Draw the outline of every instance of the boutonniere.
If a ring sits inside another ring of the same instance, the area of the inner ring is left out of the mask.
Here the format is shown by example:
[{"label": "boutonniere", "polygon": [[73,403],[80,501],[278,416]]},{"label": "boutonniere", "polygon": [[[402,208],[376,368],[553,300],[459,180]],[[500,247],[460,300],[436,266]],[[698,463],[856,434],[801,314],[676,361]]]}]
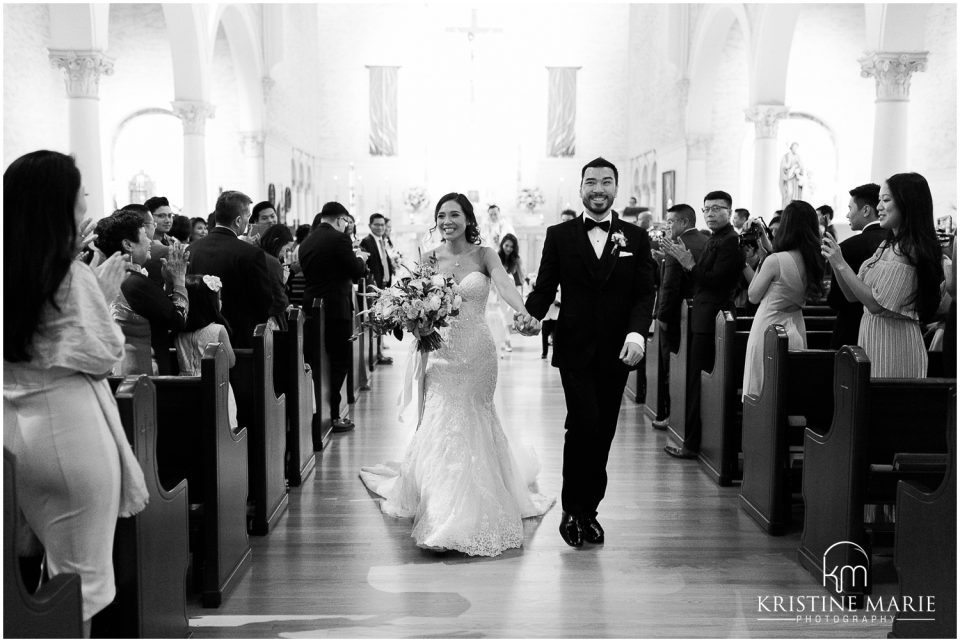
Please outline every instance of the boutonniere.
[{"label": "boutonniere", "polygon": [[140,274],[141,274],[145,277],[149,277],[149,273],[148,273],[147,269],[141,266],[138,270]]},{"label": "boutonniere", "polygon": [[626,247],[627,243],[627,239],[622,232],[618,230],[612,233],[610,237],[610,242],[614,243],[621,248]]}]

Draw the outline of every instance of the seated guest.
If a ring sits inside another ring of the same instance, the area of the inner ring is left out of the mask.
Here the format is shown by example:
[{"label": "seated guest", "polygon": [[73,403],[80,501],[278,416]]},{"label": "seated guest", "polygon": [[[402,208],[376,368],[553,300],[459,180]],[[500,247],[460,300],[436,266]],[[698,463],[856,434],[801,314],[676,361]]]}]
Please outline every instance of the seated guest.
[{"label": "seated guest", "polygon": [[172,224],[169,235],[181,243],[188,243],[191,235],[191,225],[190,220],[188,217],[181,215],[174,215]]},{"label": "seated guest", "polygon": [[[178,334],[175,340],[180,376],[200,376],[202,358],[207,345],[211,343],[220,343],[223,347],[230,369],[236,365],[236,357],[231,343],[229,325],[221,312],[220,292],[222,285],[220,278],[212,275],[188,275],[186,279],[186,288],[189,299],[189,313],[183,331]],[[228,416],[231,428],[237,426],[237,406],[232,386],[228,385]]]},{"label": "seated guest", "polygon": [[702,211],[707,225],[712,233],[707,240],[699,260],[695,259],[691,251],[667,239],[662,240],[663,251],[668,255],[673,256],[692,277],[694,288],[691,318],[691,339],[686,388],[688,392],[684,441],[682,448],[666,446],[664,450],[671,456],[686,459],[696,458],[699,452],[701,433],[700,402],[700,371],[712,371],[715,354],[715,319],[718,312],[724,310],[735,313],[733,298],[737,283],[744,265],[744,257],[739,245],[739,238],[730,223],[732,197],[724,191],[714,191],[706,194]]},{"label": "seated guest", "polygon": [[748,266],[744,271],[750,271],[748,293],[750,302],[759,305],[752,323],[746,349],[743,383],[743,395],[758,395],[762,389],[764,346],[764,333],[771,324],[780,324],[786,329],[790,350],[801,350],[807,347],[806,329],[802,309],[806,299],[819,296],[822,284],[823,260],[819,253],[820,239],[818,218],[813,207],[804,201],[793,200],[784,208],[780,226],[774,239],[772,251],[755,274]]},{"label": "seated guest", "polygon": [[287,327],[286,312],[289,302],[286,287],[290,274],[289,262],[294,242],[292,234],[284,224],[276,224],[269,227],[263,232],[259,242],[260,248],[264,251],[267,264],[267,270],[271,277],[272,301],[269,312],[270,316],[275,322],[279,328],[285,331]]},{"label": "seated guest", "polygon": [[[183,249],[175,246],[163,261],[162,270],[166,288],[160,287],[139,270],[131,272],[122,283],[120,293],[111,304],[111,312],[125,335],[123,360],[115,370],[115,374],[122,375],[134,374],[167,375],[176,374],[171,366],[169,350],[172,346],[171,332],[176,333],[183,329],[189,308],[185,285],[186,263]],[[109,219],[95,242],[106,257],[116,252],[128,255],[133,266],[142,266],[150,257],[150,240],[139,216],[130,212],[119,211]]]},{"label": "seated guest", "polygon": [[839,246],[832,237],[824,236],[822,252],[833,267],[837,282],[848,301],[859,301],[865,308],[860,325],[858,342],[871,360],[871,376],[875,378],[925,378],[928,370],[928,357],[919,326],[934,315],[940,302],[940,287],[943,277],[940,246],[934,229],[932,196],[926,178],[913,172],[892,175],[881,186],[877,210],[881,225],[886,235],[875,253],[855,273],[844,258]]},{"label": "seated guest", "polygon": [[[838,244],[843,258],[854,272],[858,271],[865,260],[872,256],[886,235],[886,231],[881,227],[876,208],[879,199],[880,185],[870,183],[855,188],[849,192],[850,196],[847,218],[852,230],[861,232]],[[838,285],[836,275],[832,273],[827,301],[831,308],[838,311],[831,340],[831,348],[838,349],[844,345],[857,345],[860,322],[863,312],[863,305],[858,301],[848,301]]]},{"label": "seated guest", "polygon": [[123,355],[123,335],[110,316],[108,301],[118,294],[129,260],[113,252],[95,270],[75,259],[81,240],[77,226],[85,219],[86,203],[80,173],[72,157],[52,151],[35,151],[14,160],[3,175],[4,237],[4,401],[4,445],[16,458],[16,492],[26,526],[43,546],[46,575],[79,574],[81,587],[83,634],[89,638],[92,617],[113,602],[116,592],[113,559],[114,536],[118,519],[139,513],[149,501],[143,474],[128,442],[106,376]]},{"label": "seated guest", "polygon": [[188,241],[190,243],[205,237],[208,233],[207,222],[203,217],[195,217],[190,220],[191,229]]},{"label": "seated guest", "polygon": [[240,239],[239,235],[248,228],[251,198],[238,191],[224,191],[218,198],[215,211],[216,226],[205,237],[191,244],[188,273],[219,276],[223,284],[221,295],[223,316],[228,320],[233,332],[233,345],[237,348],[251,348],[255,325],[268,322],[273,301],[273,289],[267,267],[265,254],[260,248]]},{"label": "seated guest", "polygon": [[149,210],[153,217],[156,223],[156,227],[153,239],[167,246],[173,245],[175,239],[169,234],[172,227],[173,221],[173,211],[170,206],[167,198],[162,196],[156,196],[146,200],[144,204]]}]

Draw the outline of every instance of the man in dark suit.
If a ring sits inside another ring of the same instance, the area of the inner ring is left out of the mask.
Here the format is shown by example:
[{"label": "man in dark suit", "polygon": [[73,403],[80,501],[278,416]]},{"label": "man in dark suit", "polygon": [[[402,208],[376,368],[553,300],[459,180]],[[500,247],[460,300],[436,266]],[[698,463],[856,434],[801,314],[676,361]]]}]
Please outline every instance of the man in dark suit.
[{"label": "man in dark suit", "polygon": [[241,239],[241,235],[246,228],[250,217],[250,205],[252,201],[247,195],[237,191],[225,191],[218,198],[215,209],[215,226],[207,236],[192,243],[189,248],[190,258],[188,270],[190,274],[207,274],[219,276],[223,284],[221,292],[222,312],[232,329],[231,341],[235,348],[251,348],[254,328],[259,324],[268,322],[270,307],[273,299],[271,284],[263,251],[258,247]]},{"label": "man in dark suit", "polygon": [[[533,318],[542,319],[555,300],[558,286],[562,289],[563,300],[554,332],[553,365],[559,369],[567,407],[563,461],[562,515],[560,532],[566,543],[577,548],[585,542],[602,544],[605,533],[596,519],[598,506],[604,495],[607,481],[606,464],[629,371],[637,365],[645,352],[645,339],[651,323],[654,294],[653,268],[647,231],[622,221],[611,209],[617,193],[618,173],[614,165],[599,157],[582,168],[581,196],[585,209],[582,216],[548,228],[536,284],[525,305]],[[536,329],[540,323],[521,319],[526,334],[528,322]]]},{"label": "man in dark suit", "polygon": [[[681,307],[685,301],[693,296],[694,284],[692,275],[683,269],[675,257],[667,255],[664,260],[656,313],[661,334],[658,373],[658,398],[657,419],[651,423],[653,428],[659,430],[666,430],[669,424],[670,407],[669,388],[669,375],[670,353],[679,350]],[[681,244],[691,252],[695,261],[700,261],[707,239],[696,227],[696,214],[693,208],[686,204],[677,204],[667,210],[667,222],[670,226],[670,240]]]},{"label": "man in dark suit", "polygon": [[[872,183],[859,186],[849,191],[850,197],[847,217],[852,230],[862,232],[845,240],[839,245],[843,258],[855,273],[859,270],[863,262],[872,256],[887,234],[880,226],[876,208],[879,198],[880,186]],[[838,313],[834,326],[831,342],[832,349],[838,349],[844,345],[857,345],[860,323],[863,312],[863,305],[858,301],[851,302],[847,300],[837,283],[836,275],[832,275],[827,302]]]},{"label": "man in dark suit", "polygon": [[744,256],[739,245],[739,237],[730,222],[732,197],[724,191],[715,191],[707,194],[704,201],[703,211],[706,223],[712,234],[707,240],[699,260],[695,259],[692,252],[679,244],[665,241],[663,245],[665,253],[675,258],[685,271],[689,272],[694,282],[694,292],[692,308],[690,358],[687,371],[687,402],[683,447],[666,446],[665,451],[672,456],[687,459],[696,458],[699,452],[701,433],[700,402],[700,372],[712,370],[715,353],[715,317],[720,310],[735,311],[733,299],[738,281],[745,263]]},{"label": "man in dark suit", "polygon": [[[337,202],[327,202],[319,214],[320,223],[301,245],[299,251],[299,260],[305,279],[303,309],[311,311],[314,299],[322,299],[324,303],[326,336],[325,344],[330,366],[330,409],[334,432],[345,432],[353,429],[355,425],[348,417],[340,418],[341,389],[351,366],[352,355],[350,340],[354,328],[353,282],[365,275],[367,253],[361,250],[354,252],[350,238],[345,234],[350,217],[345,207]],[[319,365],[310,363],[315,369]]]},{"label": "man in dark suit", "polygon": [[[387,219],[382,213],[373,213],[369,219],[369,225],[371,232],[360,243],[361,248],[368,253],[367,267],[376,287],[382,289],[390,286],[392,279],[392,268],[387,249],[385,234]],[[377,364],[393,364],[393,359],[382,355],[382,337],[377,338]]]}]

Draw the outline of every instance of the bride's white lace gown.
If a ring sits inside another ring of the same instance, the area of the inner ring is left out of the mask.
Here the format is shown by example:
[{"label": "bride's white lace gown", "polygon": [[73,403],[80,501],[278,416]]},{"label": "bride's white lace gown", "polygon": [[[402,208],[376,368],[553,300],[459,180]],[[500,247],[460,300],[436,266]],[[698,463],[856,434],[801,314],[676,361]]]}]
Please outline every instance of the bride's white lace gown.
[{"label": "bride's white lace gown", "polygon": [[552,505],[554,500],[536,492],[535,466],[525,475],[505,436],[493,402],[497,379],[497,350],[484,316],[491,280],[480,272],[471,272],[460,282],[463,301],[459,315],[452,318],[442,348],[430,353],[426,370],[423,418],[402,463],[392,462],[362,469],[360,476],[369,489],[383,497],[381,511],[392,516],[414,518],[412,534],[418,547],[457,550],[469,555],[494,556],[523,544],[523,518],[542,516]]}]

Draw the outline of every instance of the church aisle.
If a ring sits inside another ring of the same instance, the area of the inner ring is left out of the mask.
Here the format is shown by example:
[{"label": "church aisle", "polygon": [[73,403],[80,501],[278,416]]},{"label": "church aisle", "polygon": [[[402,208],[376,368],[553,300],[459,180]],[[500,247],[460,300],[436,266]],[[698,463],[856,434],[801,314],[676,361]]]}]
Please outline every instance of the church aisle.
[{"label": "church aisle", "polygon": [[[302,488],[291,490],[288,512],[268,537],[251,537],[253,565],[219,609],[202,609],[197,602],[188,605],[191,630],[196,638],[317,638],[494,637],[498,638],[777,637],[886,637],[891,623],[796,623],[790,614],[757,612],[763,596],[826,596],[826,592],[796,562],[799,532],[776,538],[765,535],[738,507],[737,488],[718,488],[693,461],[676,461],[662,453],[667,435],[652,430],[636,404],[625,399],[608,466],[609,487],[598,518],[606,530],[607,545],[576,550],[565,545],[557,531],[561,513],[559,502],[542,519],[525,521],[525,546],[492,559],[418,550],[410,537],[410,521],[385,517],[358,477],[359,467],[401,457],[413,426],[397,422],[395,404],[409,344],[391,343],[395,365],[380,368],[374,375],[373,390],[362,394],[354,413],[357,430],[335,436]],[[497,406],[509,437],[533,445],[541,458],[540,491],[559,498],[564,406],[558,371],[539,358],[539,338],[517,338],[513,352],[501,360]]]}]

